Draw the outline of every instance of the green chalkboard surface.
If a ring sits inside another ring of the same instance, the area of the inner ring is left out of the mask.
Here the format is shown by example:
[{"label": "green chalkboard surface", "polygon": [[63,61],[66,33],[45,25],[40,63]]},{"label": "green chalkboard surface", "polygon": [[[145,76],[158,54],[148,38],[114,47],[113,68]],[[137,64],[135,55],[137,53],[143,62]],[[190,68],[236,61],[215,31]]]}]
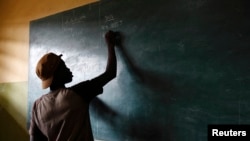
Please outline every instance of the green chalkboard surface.
[{"label": "green chalkboard surface", "polygon": [[104,71],[107,57],[106,45],[104,39],[105,32],[109,30],[119,31],[122,36],[122,46],[117,48],[118,66],[117,78],[104,87],[104,93],[92,101],[90,108],[91,121],[94,137],[101,140],[110,141],[207,141],[207,125],[212,124],[250,124],[250,67],[249,63],[250,57],[250,18],[249,2],[245,0],[159,0],[152,1],[148,0],[104,0],[36,20],[30,22],[30,45],[29,88],[29,122],[31,108],[34,100],[47,92],[40,89],[40,81],[35,74],[35,66],[39,58],[47,52],[54,52],[58,54],[63,54],[63,58],[74,75],[74,80],[69,86],[83,80],[91,79]]}]

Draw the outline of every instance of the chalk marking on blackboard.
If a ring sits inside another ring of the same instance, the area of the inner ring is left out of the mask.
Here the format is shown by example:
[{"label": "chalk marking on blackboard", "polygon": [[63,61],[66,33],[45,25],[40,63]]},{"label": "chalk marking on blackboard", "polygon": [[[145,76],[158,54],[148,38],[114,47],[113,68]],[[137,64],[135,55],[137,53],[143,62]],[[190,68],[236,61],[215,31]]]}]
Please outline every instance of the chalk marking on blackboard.
[{"label": "chalk marking on blackboard", "polygon": [[84,22],[87,17],[84,15],[76,16],[73,14],[74,15],[68,18],[66,18],[62,17],[62,24],[63,26],[68,25],[73,25],[79,23]]},{"label": "chalk marking on blackboard", "polygon": [[107,15],[109,16],[105,16],[105,24],[107,22],[114,21],[115,20],[113,15]]},{"label": "chalk marking on blackboard", "polygon": [[185,52],[185,43],[184,45],[183,41],[181,41],[177,44],[179,48],[179,49],[181,52]]},{"label": "chalk marking on blackboard", "polygon": [[202,7],[209,1],[207,0],[198,0],[196,1],[191,1],[187,4],[186,8],[189,10],[197,9]]},{"label": "chalk marking on blackboard", "polygon": [[64,21],[63,22],[64,25],[73,24],[84,22],[84,19],[86,19],[86,15],[85,17],[84,15],[79,17],[74,17],[67,19]]},{"label": "chalk marking on blackboard", "polygon": [[104,16],[104,24],[102,25],[101,26],[102,29],[105,30],[113,29],[117,28],[123,24],[123,21],[114,17],[111,13],[110,15]]},{"label": "chalk marking on blackboard", "polygon": [[[79,15],[75,15],[75,11],[74,10],[70,16],[64,16],[66,17],[62,16],[62,18],[61,27],[63,32],[66,32],[70,34],[73,34],[73,30],[75,24],[81,23],[85,22],[85,21],[87,17],[87,15],[86,17],[83,13]],[[74,34],[79,34],[79,32],[77,33],[75,32]],[[71,35],[73,36],[75,35]]]}]

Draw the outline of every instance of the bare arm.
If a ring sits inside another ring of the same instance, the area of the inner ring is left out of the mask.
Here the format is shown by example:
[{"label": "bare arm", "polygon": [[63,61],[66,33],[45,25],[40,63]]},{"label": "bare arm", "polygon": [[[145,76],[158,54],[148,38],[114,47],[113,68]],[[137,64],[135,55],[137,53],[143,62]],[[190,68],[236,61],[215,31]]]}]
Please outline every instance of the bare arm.
[{"label": "bare arm", "polygon": [[106,44],[107,42],[108,56],[107,63],[105,72],[103,73],[99,76],[95,78],[94,77],[94,81],[96,81],[101,85],[99,86],[103,86],[116,77],[117,67],[117,61],[114,46],[115,48],[115,35],[113,31],[109,31],[105,34]]}]

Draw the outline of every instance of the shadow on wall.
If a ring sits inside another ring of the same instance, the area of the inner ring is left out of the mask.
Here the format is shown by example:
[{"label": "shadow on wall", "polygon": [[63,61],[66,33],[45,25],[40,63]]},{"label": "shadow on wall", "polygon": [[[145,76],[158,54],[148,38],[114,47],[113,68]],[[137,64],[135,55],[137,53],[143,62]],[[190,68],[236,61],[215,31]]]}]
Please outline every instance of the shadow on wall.
[{"label": "shadow on wall", "polygon": [[[139,106],[140,108],[140,103],[133,105],[129,114],[122,112],[130,106],[132,100],[124,103],[123,102],[119,103],[119,108],[115,107],[113,104],[117,104],[113,98],[113,103],[107,105],[105,101],[98,97],[94,99],[90,108],[92,119],[93,117],[96,126],[93,127],[96,138],[103,137],[108,140],[141,140],[145,141],[160,140],[166,139],[171,141],[171,128],[172,124],[168,124],[168,131],[164,130],[160,118],[158,121],[148,122],[151,118],[145,118],[148,116],[136,113],[132,113],[131,111],[136,111]],[[117,49],[120,50],[116,53],[122,58],[120,58],[123,62],[131,75],[135,78],[135,83],[131,83],[130,85],[139,84],[143,85],[143,87],[147,87],[156,91],[164,92],[169,93],[174,93],[174,87],[170,79],[164,79],[159,73],[158,75],[147,71],[140,68],[135,65],[132,60],[123,44],[124,38],[120,32],[119,38],[121,40],[116,42]],[[170,96],[171,95],[167,94],[162,97],[162,101],[167,102]],[[123,94],[124,99],[129,99],[129,92]],[[140,109],[140,111],[142,114],[144,109]],[[109,137],[104,135],[105,133],[109,134]],[[136,99],[140,96],[135,96],[134,99]],[[147,95],[145,92],[143,96]],[[127,84],[120,84],[123,85]],[[157,115],[157,113],[154,114]]]}]

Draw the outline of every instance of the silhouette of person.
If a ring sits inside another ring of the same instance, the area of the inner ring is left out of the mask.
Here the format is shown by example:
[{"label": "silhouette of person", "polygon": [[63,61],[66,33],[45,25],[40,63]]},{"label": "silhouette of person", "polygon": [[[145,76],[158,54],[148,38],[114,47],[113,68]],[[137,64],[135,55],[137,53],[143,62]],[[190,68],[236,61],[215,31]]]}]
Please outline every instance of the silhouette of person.
[{"label": "silhouette of person", "polygon": [[93,79],[84,81],[77,84],[71,87],[65,87],[65,84],[71,82],[73,77],[72,73],[65,63],[61,58],[62,55],[57,55],[53,53],[49,53],[44,55],[37,63],[36,72],[37,76],[41,79],[43,89],[50,87],[50,92],[44,95],[43,95],[34,102],[32,110],[31,121],[29,132],[31,141],[38,141],[42,140],[53,141],[93,141],[93,136],[91,127],[90,123],[89,110],[89,104],[94,97],[103,92],[103,86],[109,82],[116,77],[117,63],[115,49],[115,35],[113,31],[109,31],[105,34],[106,44],[107,42],[108,56],[106,70],[101,74]]}]

